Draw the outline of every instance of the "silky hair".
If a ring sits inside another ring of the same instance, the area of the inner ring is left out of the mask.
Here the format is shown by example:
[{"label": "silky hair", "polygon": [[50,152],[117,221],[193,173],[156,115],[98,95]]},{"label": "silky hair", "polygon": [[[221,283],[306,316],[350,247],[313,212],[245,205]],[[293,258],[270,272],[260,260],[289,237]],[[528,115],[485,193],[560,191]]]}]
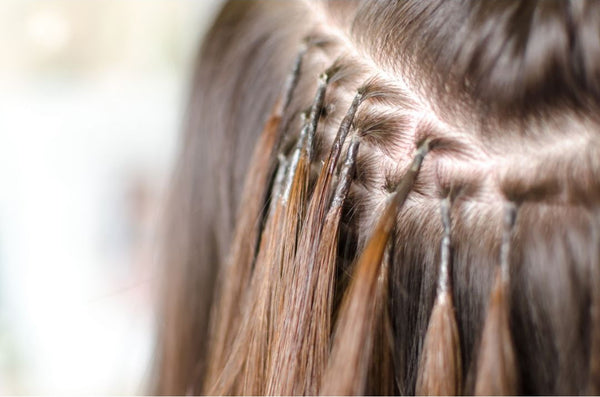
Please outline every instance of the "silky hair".
[{"label": "silky hair", "polygon": [[331,395],[372,394],[600,394],[600,140],[600,3],[592,1],[414,1],[227,1],[205,39],[199,55],[170,201],[162,261],[165,269],[153,392],[159,394]]}]

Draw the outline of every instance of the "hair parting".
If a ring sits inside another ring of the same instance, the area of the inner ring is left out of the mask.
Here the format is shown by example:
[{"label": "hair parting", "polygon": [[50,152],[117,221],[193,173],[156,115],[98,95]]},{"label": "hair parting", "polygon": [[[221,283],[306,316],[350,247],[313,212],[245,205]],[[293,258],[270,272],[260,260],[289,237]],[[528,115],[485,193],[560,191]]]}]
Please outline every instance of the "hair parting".
[{"label": "hair parting", "polygon": [[460,345],[457,322],[455,317],[450,276],[450,243],[451,233],[450,198],[443,198],[440,204],[443,233],[440,251],[440,264],[436,299],[432,311],[428,326],[420,359],[416,388],[416,395],[462,395],[462,365]]},{"label": "hair parting", "polygon": [[231,1],[227,1],[205,40],[194,79],[186,131],[176,171],[165,236],[165,292],[157,360],[156,394],[204,393],[214,395],[418,394],[423,395],[600,393],[600,141],[598,137],[600,122],[600,2],[583,0],[489,2],[429,0],[383,1]]},{"label": "hair parting", "polygon": [[375,325],[381,320],[383,305],[382,300],[387,298],[380,293],[386,283],[387,277],[383,272],[387,269],[382,265],[384,255],[390,234],[396,221],[398,212],[404,203],[416,179],[425,156],[429,149],[429,140],[425,140],[419,147],[409,168],[406,172],[399,185],[389,198],[372,234],[354,266],[352,279],[342,301],[334,334],[331,353],[320,391],[321,395],[359,395],[365,393],[370,360],[374,343]]},{"label": "hair parting", "polygon": [[477,362],[475,389],[475,395],[513,395],[517,393],[517,379],[515,355],[509,321],[509,286],[510,248],[517,212],[517,206],[510,201],[504,208],[504,221],[501,246],[500,247],[500,264],[496,267],[495,277],[489,299],[487,313],[483,329]]}]

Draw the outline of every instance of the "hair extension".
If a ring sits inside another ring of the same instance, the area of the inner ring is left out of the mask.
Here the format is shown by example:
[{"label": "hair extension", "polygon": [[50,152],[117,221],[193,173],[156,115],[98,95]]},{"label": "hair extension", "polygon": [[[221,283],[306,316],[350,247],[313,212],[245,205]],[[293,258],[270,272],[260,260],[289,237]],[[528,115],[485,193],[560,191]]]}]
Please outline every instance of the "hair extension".
[{"label": "hair extension", "polygon": [[223,281],[223,290],[218,293],[222,300],[213,306],[216,310],[214,317],[220,316],[220,320],[212,322],[217,325],[213,332],[208,373],[208,378],[213,379],[223,371],[227,358],[231,351],[227,348],[234,345],[233,338],[239,330],[237,322],[241,317],[241,313],[235,313],[236,308],[244,290],[250,283],[253,262],[256,256],[255,252],[260,234],[260,219],[262,207],[265,200],[267,182],[277,147],[281,142],[279,135],[281,118],[288,106],[298,82],[302,60],[306,52],[307,47],[303,46],[297,55],[291,72],[287,80],[285,89],[283,93],[284,103],[280,98],[276,103],[256,146],[243,193],[242,204],[233,241],[229,261]]},{"label": "hair extension", "polygon": [[285,229],[288,234],[284,247],[284,254],[282,258],[282,280],[279,298],[275,300],[282,303],[278,310],[278,322],[274,324],[279,330],[274,340],[269,359],[268,385],[267,390],[268,394],[289,394],[293,393],[292,385],[296,383],[294,372],[297,368],[293,354],[296,347],[293,343],[284,338],[292,334],[296,328],[289,316],[297,305],[294,294],[295,284],[301,277],[303,269],[297,266],[295,262],[296,250],[303,250],[309,248],[303,245],[301,236],[303,228],[302,221],[305,217],[305,210],[310,218],[312,210],[310,203],[306,209],[303,204],[308,202],[309,168],[313,154],[313,142],[322,110],[327,85],[335,72],[331,68],[320,76],[317,91],[311,107],[310,116],[306,125],[306,133],[297,167],[291,187],[292,191],[291,196],[295,195],[297,190],[298,203],[303,208],[294,208],[291,204],[286,215],[286,222],[293,222],[294,227]]},{"label": "hair extension", "polygon": [[207,387],[207,394],[214,395],[220,395],[231,394],[237,391],[248,390],[253,394],[262,394],[261,386],[264,381],[264,361],[267,350],[266,339],[258,336],[267,332],[267,317],[269,302],[269,284],[272,273],[266,258],[276,257],[277,243],[281,229],[281,222],[283,207],[284,181],[288,164],[287,160],[282,154],[279,159],[279,164],[274,182],[271,203],[263,231],[248,292],[246,303],[243,307],[244,318],[241,329],[234,341],[227,363],[218,379],[214,384]]},{"label": "hair extension", "polygon": [[[328,349],[330,328],[328,319],[331,315],[331,307],[327,307],[328,300],[314,295],[320,293],[330,298],[335,266],[336,262],[325,245],[327,262],[322,261],[320,253],[322,241],[331,238],[336,238],[330,234],[337,234],[337,223],[332,223],[327,231],[329,234],[321,235],[321,231],[327,224],[327,216],[326,212],[331,193],[331,185],[341,149],[357,109],[363,99],[363,92],[359,90],[341,124],[328,157],[321,169],[308,205],[307,213],[298,238],[298,253],[294,259],[294,270],[291,287],[287,288],[282,311],[284,320],[280,333],[287,339],[277,340],[276,357],[285,357],[283,369],[277,370],[277,387],[285,387],[280,390],[270,389],[275,394],[315,394],[324,365]],[[353,164],[358,144],[353,142],[348,150],[349,161]],[[294,390],[285,388],[286,380],[290,384],[296,384],[298,388]],[[339,207],[334,215],[329,221],[339,220]],[[333,200],[342,200],[342,191]],[[340,207],[341,203],[334,202],[331,206]],[[302,368],[307,368],[305,372],[298,372]],[[348,179],[347,170],[344,177]]]},{"label": "hair extension", "polygon": [[[592,1],[447,2],[442,0],[281,2],[258,0],[249,2],[227,2],[206,39],[200,55],[173,195],[165,259],[166,281],[157,355],[156,393],[263,394],[464,394],[476,393],[573,394],[600,391],[599,283],[600,123],[600,48],[598,41],[600,6]],[[460,197],[452,197],[452,217],[448,192],[460,186]]]},{"label": "hair extension", "polygon": [[[242,201],[242,206],[233,239],[231,252],[223,282],[223,292],[218,293],[222,300],[217,301],[215,317],[219,316],[221,320],[215,321],[216,327],[211,335],[214,341],[211,347],[208,375],[210,379],[223,369],[228,351],[227,347],[233,345],[233,338],[237,331],[240,314],[235,312],[242,294],[249,282],[259,233],[261,211],[265,198],[267,182],[278,138],[279,126],[285,106],[281,107],[280,99],[274,109],[257,144],[244,189]],[[294,89],[298,78],[292,78],[290,84],[287,88],[285,94],[286,101]],[[298,56],[292,75],[299,73],[300,61],[303,51]]]},{"label": "hair extension", "polygon": [[450,201],[448,197],[441,201],[441,215],[443,227],[443,235],[441,243],[439,278],[436,298],[429,323],[420,360],[416,389],[416,395],[462,395],[462,367],[458,329],[454,313],[450,275],[450,233],[451,229],[450,208]]},{"label": "hair extension", "polygon": [[371,355],[371,361],[365,388],[365,394],[372,395],[395,395],[399,394],[397,390],[393,354],[393,340],[390,317],[389,296],[389,268],[391,264],[392,253],[388,246],[382,264],[382,274],[385,278],[381,282],[379,294],[381,298],[377,300],[378,307],[375,308],[376,313],[381,313],[381,319],[375,323],[375,329],[373,332],[373,347]]},{"label": "hair extension", "polygon": [[488,311],[483,330],[477,365],[477,378],[475,386],[475,395],[514,395],[517,391],[517,380],[515,354],[509,324],[509,278],[510,256],[510,243],[516,216],[516,208],[514,204],[508,203],[505,210],[504,225],[500,255],[500,264],[497,268],[494,282],[489,300]]},{"label": "hair extension", "polygon": [[[261,241],[265,242],[258,254],[249,291],[258,295],[248,297],[246,312],[247,320],[245,326],[236,339],[237,350],[233,351],[229,359],[233,366],[225,377],[230,383],[221,385],[221,389],[212,388],[210,393],[229,390],[240,392],[244,390],[262,391],[262,383],[268,379],[268,368],[265,363],[267,359],[266,355],[270,350],[264,345],[265,341],[259,335],[269,331],[265,315],[267,310],[276,314],[270,302],[279,302],[280,284],[277,280],[281,275],[287,256],[294,255],[295,245],[295,231],[298,220],[303,212],[302,206],[308,185],[307,174],[308,157],[312,149],[309,148],[310,120],[303,114],[303,126],[285,173],[285,183],[280,194],[273,194],[274,203],[272,216],[268,219]],[[283,244],[279,244],[280,233],[292,230]],[[237,380],[239,368],[244,367],[242,380]],[[269,297],[270,288],[273,288],[274,297]],[[283,176],[283,167],[280,166],[279,177]],[[259,305],[255,302],[256,296],[259,296]],[[316,101],[321,101],[318,93]],[[248,358],[257,362],[247,362]],[[275,316],[270,322],[276,322]]]},{"label": "hair extension", "polygon": [[263,232],[262,243],[257,259],[250,290],[254,295],[247,300],[250,307],[246,310],[248,318],[245,322],[247,331],[241,335],[246,334],[248,339],[239,338],[239,343],[246,346],[248,350],[238,353],[238,360],[244,360],[244,365],[239,393],[246,391],[252,394],[263,394],[266,375],[266,359],[269,350],[268,346],[269,340],[262,336],[268,334],[268,329],[270,298],[274,277],[274,269],[269,259],[277,259],[277,243],[282,231],[281,219],[285,200],[282,191],[282,184],[286,166],[285,158],[281,163],[273,193],[272,204],[270,214]]},{"label": "hair extension", "polygon": [[218,295],[222,297],[214,307],[218,310],[216,315],[220,316],[222,320],[214,323],[218,324],[211,336],[215,342],[211,345],[212,350],[209,371],[209,377],[221,371],[225,362],[227,351],[227,346],[232,346],[234,334],[238,328],[239,314],[235,311],[241,296],[247,285],[250,277],[255,248],[258,237],[258,229],[260,222],[260,215],[264,194],[263,190],[268,176],[271,157],[263,154],[272,152],[275,146],[279,123],[281,116],[275,112],[267,122],[265,129],[256,148],[254,158],[251,162],[252,167],[249,171],[242,201],[243,206],[240,211],[241,216],[238,220],[231,251],[231,258],[224,277],[223,292]]},{"label": "hair extension", "polygon": [[308,369],[305,374],[304,382],[306,386],[306,394],[317,393],[320,381],[326,365],[329,351],[333,308],[333,300],[335,273],[337,262],[337,245],[339,237],[339,223],[341,218],[343,205],[351,184],[355,161],[359,146],[359,139],[354,137],[348,147],[347,153],[331,203],[323,222],[323,227],[317,252],[315,253],[313,286],[309,291],[313,293],[313,297],[311,297],[312,315],[307,321],[306,342],[308,346],[303,348],[306,352],[300,365],[305,365]]},{"label": "hair extension", "polygon": [[389,199],[367,244],[354,267],[352,280],[341,305],[335,330],[330,359],[324,377],[320,393],[324,395],[356,395],[364,394],[368,372],[375,328],[374,325],[381,314],[382,302],[387,298],[380,293],[387,282],[387,277],[382,271],[383,258],[389,235],[393,228],[399,208],[404,204],[418,174],[425,155],[429,149],[429,142],[427,139],[418,149],[413,161],[396,190]]},{"label": "hair extension", "polygon": [[294,91],[298,83],[299,78],[302,65],[302,61],[307,50],[308,44],[304,43],[301,48],[297,55],[293,65],[293,68],[286,81],[286,85],[284,102],[282,102],[283,106],[281,112],[282,113],[288,108],[291,101],[293,97]]}]

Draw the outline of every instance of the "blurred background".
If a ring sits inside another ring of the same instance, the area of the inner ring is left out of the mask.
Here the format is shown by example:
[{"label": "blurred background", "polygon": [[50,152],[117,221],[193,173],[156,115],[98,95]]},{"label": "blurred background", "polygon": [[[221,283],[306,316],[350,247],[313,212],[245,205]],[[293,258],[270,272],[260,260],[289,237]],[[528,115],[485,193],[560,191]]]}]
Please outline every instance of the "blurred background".
[{"label": "blurred background", "polygon": [[157,227],[178,140],[197,46],[220,4],[209,0],[32,1],[26,0],[3,0],[0,4],[0,394],[141,394],[150,373],[155,323]]}]

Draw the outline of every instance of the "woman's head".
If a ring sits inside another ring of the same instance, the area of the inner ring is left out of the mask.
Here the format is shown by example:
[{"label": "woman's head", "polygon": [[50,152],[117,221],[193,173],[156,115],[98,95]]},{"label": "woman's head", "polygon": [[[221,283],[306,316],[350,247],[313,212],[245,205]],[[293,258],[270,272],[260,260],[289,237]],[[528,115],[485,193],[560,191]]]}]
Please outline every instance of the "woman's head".
[{"label": "woman's head", "polygon": [[600,6],[593,2],[411,2],[233,2],[226,4],[205,41],[199,60],[171,206],[163,329],[159,354],[159,393],[193,392],[263,394],[372,393],[569,393],[598,392],[600,315],[597,205],[600,192],[597,113],[600,103]]}]

